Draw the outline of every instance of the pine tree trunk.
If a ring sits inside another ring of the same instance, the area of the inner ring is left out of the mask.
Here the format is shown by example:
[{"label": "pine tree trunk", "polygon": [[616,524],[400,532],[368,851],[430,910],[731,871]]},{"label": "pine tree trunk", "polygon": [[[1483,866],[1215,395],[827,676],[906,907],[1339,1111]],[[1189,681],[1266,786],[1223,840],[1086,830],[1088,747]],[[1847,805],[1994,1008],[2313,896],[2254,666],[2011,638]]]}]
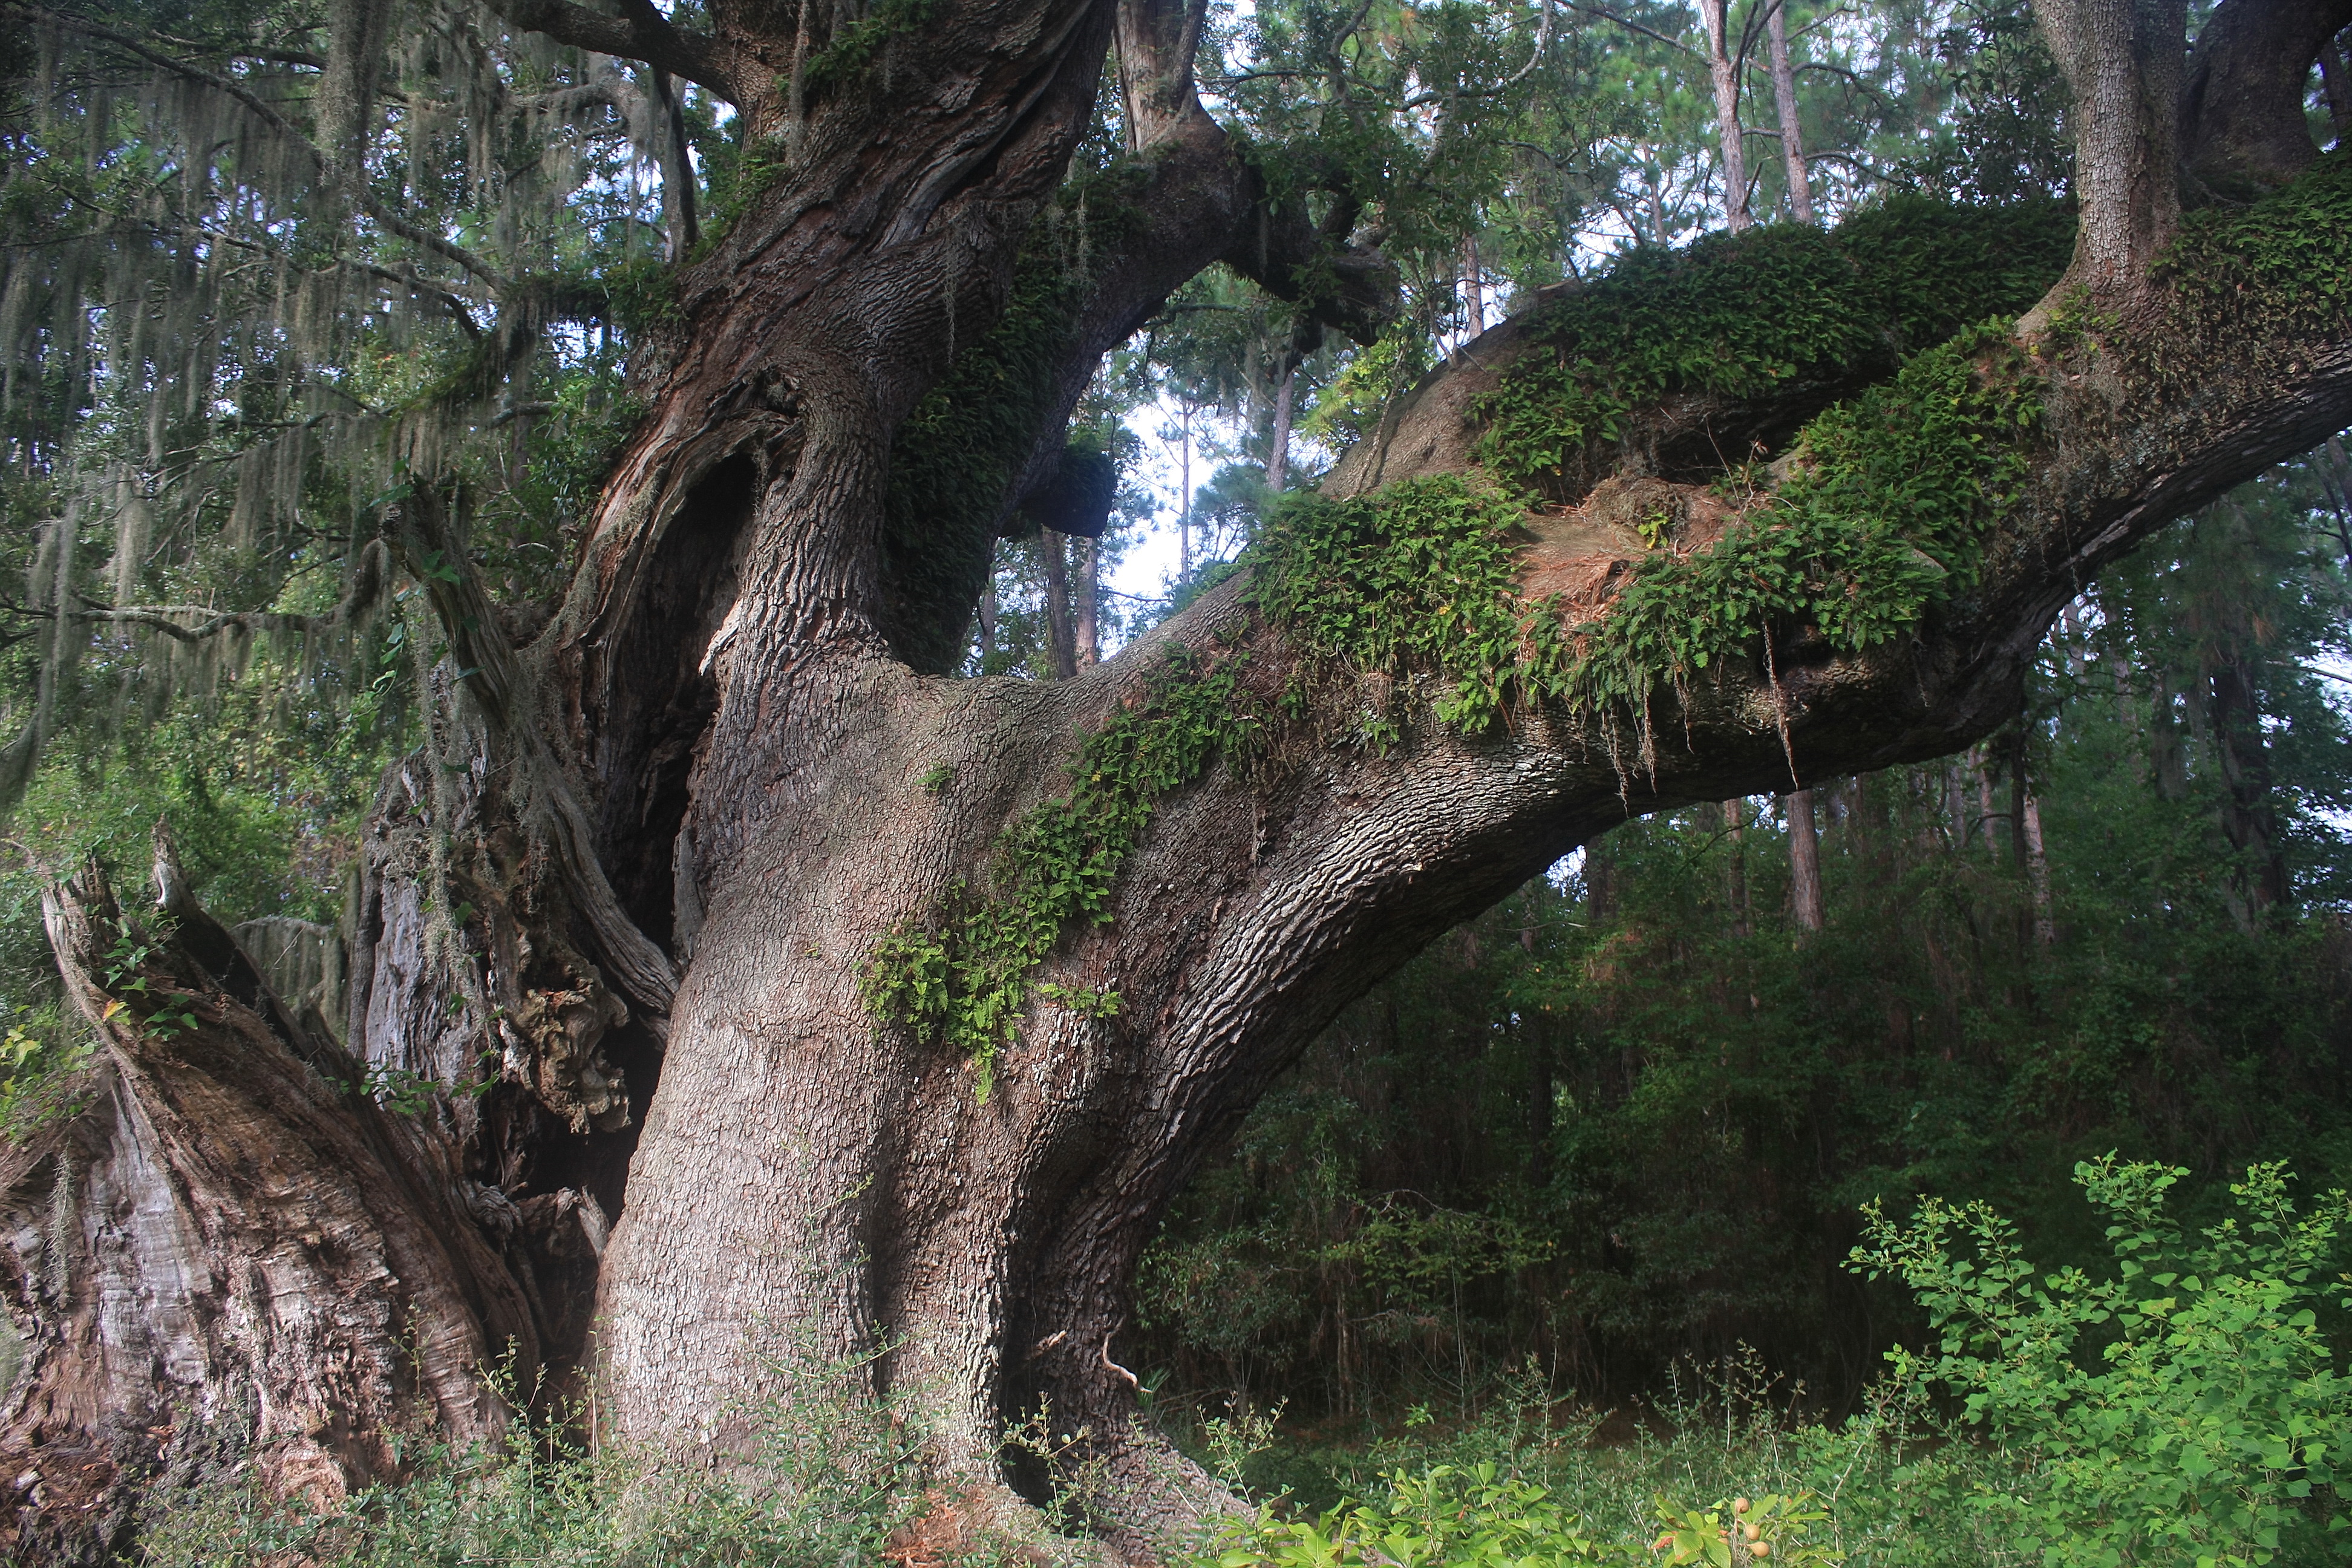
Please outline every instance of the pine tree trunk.
[{"label": "pine tree trunk", "polygon": [[1787,31],[1786,0],[1768,0],[1769,61],[1791,215],[1797,222],[1810,225],[1815,221]]},{"label": "pine tree trunk", "polygon": [[1098,618],[1101,597],[1098,561],[1098,541],[1090,537],[1076,541],[1078,554],[1076,596],[1076,666],[1082,669],[1100,662]]},{"label": "pine tree trunk", "polygon": [[1286,486],[1297,367],[1294,363],[1284,372],[1276,395],[1265,481],[1269,491],[1278,495]]},{"label": "pine tree trunk", "polygon": [[1039,552],[1044,567],[1045,607],[1049,637],[1049,656],[1054,676],[1064,679],[1075,676],[1078,664],[1066,537],[1051,529],[1040,529]]},{"label": "pine tree trunk", "polygon": [[1699,7],[1706,36],[1708,65],[1715,109],[1724,185],[1727,221],[1731,232],[1740,233],[1754,226],[1748,204],[1748,175],[1738,104],[1738,64],[1733,59],[1727,27],[1727,0],[1701,0]]},{"label": "pine tree trunk", "polygon": [[1801,790],[1785,797],[1790,839],[1791,882],[1791,910],[1797,925],[1803,931],[1817,931],[1824,928],[1825,919],[1821,875],[1819,838],[1811,790]]},{"label": "pine tree trunk", "polygon": [[1732,935],[1744,938],[1751,934],[1746,877],[1744,835],[1744,800],[1736,798],[1721,802],[1722,821],[1729,847],[1726,861],[1726,901]]},{"label": "pine tree trunk", "polygon": [[2030,789],[2021,789],[2019,816],[2032,913],[2033,946],[2046,952],[2055,947],[2054,909],[2039,800]]},{"label": "pine tree trunk", "polygon": [[2290,901],[2290,886],[2273,803],[2267,743],[2262,731],[2258,692],[2244,665],[2232,649],[2217,661],[2209,677],[2209,728],[2224,786],[2221,806],[2221,824],[2228,841],[2240,858],[2239,881],[2247,910],[2256,918]]}]

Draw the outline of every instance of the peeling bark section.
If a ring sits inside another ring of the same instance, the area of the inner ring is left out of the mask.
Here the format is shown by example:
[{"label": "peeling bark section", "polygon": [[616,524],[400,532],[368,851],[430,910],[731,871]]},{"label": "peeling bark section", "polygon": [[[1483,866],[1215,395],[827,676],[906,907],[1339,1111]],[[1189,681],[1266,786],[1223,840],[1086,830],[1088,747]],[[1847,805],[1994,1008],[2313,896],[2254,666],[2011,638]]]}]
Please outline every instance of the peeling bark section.
[{"label": "peeling bark section", "polygon": [[401,1120],[330,1079],[333,1043],[288,1034],[283,1007],[250,991],[251,968],[224,930],[184,903],[171,923],[126,917],[94,865],[44,900],[48,931],[72,996],[101,1049],[72,1111],[0,1156],[8,1245],[0,1247],[0,1290],[25,1344],[24,1364],[0,1407],[0,1470],[34,1479],[0,1500],[0,1535],[16,1561],[95,1561],[125,1543],[146,1490],[230,1478],[243,1465],[268,1489],[329,1499],[398,1470],[394,1439],[429,1426],[461,1441],[494,1431],[503,1414],[478,1375],[506,1347],[529,1363],[538,1347],[524,1293],[467,1220],[457,1176]]}]

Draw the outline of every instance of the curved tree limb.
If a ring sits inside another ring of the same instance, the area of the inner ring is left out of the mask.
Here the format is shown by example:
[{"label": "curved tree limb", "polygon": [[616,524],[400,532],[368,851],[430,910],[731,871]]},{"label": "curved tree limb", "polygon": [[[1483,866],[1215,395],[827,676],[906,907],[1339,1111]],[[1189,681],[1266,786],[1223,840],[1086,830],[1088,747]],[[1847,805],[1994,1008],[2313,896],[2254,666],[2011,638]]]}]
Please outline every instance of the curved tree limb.
[{"label": "curved tree limb", "polygon": [[2235,0],[2219,9],[2197,37],[2181,101],[2183,164],[2187,176],[2214,196],[2241,200],[2284,184],[2317,158],[2304,105],[2304,89],[2311,66],[2337,33],[2352,24],[2352,0]]},{"label": "curved tree limb", "polygon": [[618,17],[562,0],[485,0],[494,13],[517,28],[541,33],[558,42],[620,58],[638,60],[694,82],[731,101],[741,102],[741,92],[718,38],[677,27],[647,0],[626,0]]}]

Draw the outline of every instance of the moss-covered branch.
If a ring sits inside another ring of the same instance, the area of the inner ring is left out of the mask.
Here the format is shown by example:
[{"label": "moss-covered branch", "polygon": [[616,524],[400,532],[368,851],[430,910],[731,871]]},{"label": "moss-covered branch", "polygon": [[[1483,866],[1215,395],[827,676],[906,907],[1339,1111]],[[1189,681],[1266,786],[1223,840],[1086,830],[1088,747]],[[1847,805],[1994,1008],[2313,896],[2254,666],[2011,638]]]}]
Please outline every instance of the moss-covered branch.
[{"label": "moss-covered branch", "polygon": [[1685,250],[1635,249],[1601,277],[1542,308],[1530,347],[1474,406],[1485,425],[1475,455],[1502,482],[1570,499],[1616,462],[1611,452],[1638,419],[1672,394],[1696,393],[1741,399],[1769,399],[1801,384],[1888,374],[1898,361],[1990,316],[2016,316],[2032,305],[2064,271],[2074,219],[2056,204],[1960,208],[1907,196],[1864,211],[1832,234],[1789,224],[1703,239]]}]

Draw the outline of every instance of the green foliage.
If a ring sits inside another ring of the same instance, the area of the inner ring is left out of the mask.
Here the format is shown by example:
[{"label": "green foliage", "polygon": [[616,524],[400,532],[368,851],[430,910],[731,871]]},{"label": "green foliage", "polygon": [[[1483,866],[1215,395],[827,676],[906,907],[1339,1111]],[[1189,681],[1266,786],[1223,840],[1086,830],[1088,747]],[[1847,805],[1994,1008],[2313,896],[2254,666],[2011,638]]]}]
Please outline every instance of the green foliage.
[{"label": "green foliage", "polygon": [[[27,1005],[17,1006],[0,1044],[0,1134],[19,1144],[41,1128],[78,1109],[82,1069],[90,1065],[95,1047],[86,1038],[72,1042],[55,1005],[38,1011]],[[0,1391],[7,1383],[0,1378]]]},{"label": "green foliage", "polygon": [[2024,471],[2023,445],[2038,428],[2041,404],[2016,365],[2004,322],[1992,321],[1907,360],[1895,381],[1824,412],[1801,437],[1794,474],[1708,546],[1685,557],[1654,554],[1639,563],[1605,619],[1578,631],[1587,639],[1581,658],[1550,684],[1559,693],[1594,706],[1610,700],[1638,706],[1661,680],[1687,679],[1764,639],[1768,657],[1776,626],[1801,628],[1843,652],[1857,652],[1888,639],[1973,579],[1976,547]]},{"label": "green foliage", "polygon": [[1310,493],[1286,498],[1268,521],[1250,595],[1260,612],[1318,654],[1394,674],[1431,668],[1447,683],[1433,710],[1440,721],[1475,733],[1500,719],[1512,700],[1559,699],[1595,712],[1621,707],[1646,723],[1651,692],[1742,654],[1785,626],[1853,653],[1889,638],[1972,578],[1974,549],[2023,468],[2022,444],[2037,428],[2040,405],[1995,321],[1907,360],[1894,381],[1829,409],[1805,428],[1788,482],[1752,500],[1719,540],[1685,556],[1659,551],[1640,562],[1602,620],[1563,629],[1554,604],[1524,602],[1515,591],[1523,507],[1451,475],[1415,479],[1336,502]]},{"label": "green foliage", "polygon": [[1810,1493],[1723,1499],[1706,1508],[1655,1498],[1655,1523],[1664,1527],[1654,1542],[1612,1536],[1549,1489],[1486,1459],[1465,1467],[1440,1464],[1389,1472],[1384,1495],[1336,1507],[1313,1519],[1280,1514],[1269,1504],[1247,1523],[1230,1527],[1212,1560],[1217,1568],[1558,1568],[1575,1563],[1697,1565],[1724,1568],[1769,1562],[1825,1568],[1844,1559],[1835,1549],[1811,1538],[1828,1516]]},{"label": "green foliage", "polygon": [[[657,257],[645,256],[623,261],[606,268],[599,280],[614,321],[631,331],[680,325],[684,319],[677,290],[675,268]],[[713,222],[720,221],[714,212]]]},{"label": "green foliage", "polygon": [[[1069,768],[1071,792],[1031,810],[1007,829],[995,846],[986,887],[958,886],[927,921],[905,922],[879,939],[861,979],[861,994],[873,1013],[972,1059],[982,1102],[992,1094],[994,1058],[1013,1038],[1035,986],[1031,977],[1070,926],[1082,921],[1107,925],[1118,869],[1139,841],[1162,796],[1198,778],[1220,752],[1239,770],[1257,749],[1262,723],[1254,700],[1239,681],[1241,655],[1202,668],[1190,657],[1172,653],[1142,703],[1120,712],[1082,740]],[[1117,994],[1054,985],[1050,998],[1090,1016],[1110,1016],[1118,1004]]]},{"label": "green foliage", "polygon": [[168,942],[176,923],[165,919],[153,931],[143,931],[123,917],[118,917],[115,934],[104,960],[103,984],[113,998],[106,1004],[105,1015],[110,1020],[127,1012],[138,1029],[163,1042],[198,1026],[198,1021],[183,994],[153,992],[146,972],[151,958]]},{"label": "green foliage", "polygon": [[[736,137],[715,138],[710,147],[709,204],[690,261],[702,261],[716,251],[720,241],[759,197],[780,182],[789,171],[789,157],[781,141],[754,135],[745,122]],[[619,298],[649,306],[657,320],[676,320],[674,277],[659,289],[641,283]]]},{"label": "green foliage", "polygon": [[1591,479],[1587,450],[1626,436],[1635,416],[1674,391],[1698,391],[1743,399],[1764,399],[1885,364],[1890,349],[1916,353],[1988,316],[2017,314],[2036,300],[2063,270],[2072,241],[2072,216],[2047,201],[2006,207],[1958,208],[1916,197],[1897,197],[1864,210],[1832,235],[1793,224],[1704,238],[1684,251],[1643,247],[1542,310],[1534,331],[1535,343],[1473,407],[1485,423],[1476,456],[1507,483],[1553,488]]},{"label": "green foliage", "polygon": [[831,38],[807,58],[803,79],[811,91],[845,82],[869,67],[894,37],[919,30],[934,15],[937,0],[876,0],[862,14],[838,25]]},{"label": "green foliage", "polygon": [[1247,595],[1262,615],[1316,653],[1395,676],[1432,668],[1449,683],[1437,707],[1442,720],[1475,731],[1496,719],[1509,693],[1540,688],[1562,654],[1559,641],[1537,641],[1554,620],[1546,606],[1522,606],[1513,594],[1523,507],[1501,495],[1475,490],[1462,477],[1447,475],[1404,481],[1373,493],[1334,501],[1309,491],[1286,496],[1270,510]]},{"label": "green foliage", "polygon": [[[385,761],[405,744],[406,626],[396,620],[383,641],[363,642],[299,686],[261,658],[242,679],[179,700],[113,740],[87,731],[61,737],[33,778],[11,829],[49,867],[68,866],[93,853],[115,866],[144,865],[156,818],[169,820],[201,902],[226,923],[276,913],[333,921],[341,906],[341,866],[356,850],[358,823]],[[0,867],[0,995],[20,1004],[52,992],[56,981],[39,912],[39,875],[19,864]]]},{"label": "green foliage", "polygon": [[1934,1353],[1890,1352],[1901,1378],[1931,1381],[1961,1397],[1968,1422],[2035,1463],[2032,1489],[1971,1493],[1966,1503],[1994,1517],[1996,1529],[2049,1563],[2249,1564],[2317,1562],[2323,1534],[2347,1527],[2336,1490],[2339,1451],[2352,1429],[2352,1379],[2338,1373],[2316,1317],[2328,1300],[2352,1309],[2352,1283],[2330,1278],[2352,1207],[2339,1190],[2300,1216],[2287,1197],[2284,1166],[2259,1163],[2230,1189],[2236,1212],[2189,1242],[2167,1209],[2167,1194],[2187,1170],[2107,1157],[2076,1165],[2076,1180],[2105,1215],[2115,1274],[2099,1279],[2076,1267],[2045,1273],[2024,1259],[2013,1227],[1988,1205],[1927,1200],[1904,1226],[1872,1205],[1853,1267],[1899,1278],[1918,1295],[1939,1338]]},{"label": "green foliage", "polygon": [[1318,1518],[1280,1517],[1269,1504],[1246,1524],[1232,1527],[1213,1559],[1218,1568],[1361,1568],[1371,1563],[1404,1568],[1544,1568],[1569,1563],[1638,1563],[1647,1559],[1637,1542],[1598,1539],[1588,1522],[1561,1506],[1549,1491],[1486,1462],[1466,1469],[1442,1464],[1388,1475],[1386,1495],[1328,1510]]},{"label": "green foliage", "polygon": [[2074,148],[2066,121],[2070,97],[2063,73],[2041,35],[2025,0],[1964,0],[1934,46],[1954,97],[1947,123],[1933,130],[1927,153],[1907,160],[1907,172],[1931,190],[1992,203],[2063,194],[2072,182]]},{"label": "green foliage", "polygon": [[[2336,1561],[2343,1541],[2335,1457],[2352,1424],[2352,1380],[2336,1372],[2315,1310],[2348,1288],[2326,1277],[2340,1262],[2343,1193],[2300,1217],[2286,1199],[2283,1167],[2258,1164],[2231,1192],[2236,1211],[2189,1244],[2166,1212],[2165,1194],[2184,1171],[2110,1157],[2079,1166],[2078,1180],[2106,1215],[2112,1273],[2097,1279],[2077,1268],[2045,1275],[2021,1259],[2011,1227],[1984,1205],[1927,1201],[1906,1226],[1872,1207],[1852,1267],[1900,1278],[1917,1293],[1941,1342],[1940,1354],[1890,1353],[1895,1370],[1844,1422],[1790,1421],[1751,1352],[1730,1358],[1612,1445],[1594,1443],[1603,1419],[1552,1396],[1532,1358],[1477,1417],[1448,1431],[1416,1409],[1402,1432],[1361,1449],[1297,1454],[1342,1492],[1339,1502],[1306,1509],[1277,1498],[1201,1552],[1200,1568],[1486,1568],[1647,1561],[1729,1568],[1776,1563],[1979,1568],[2106,1564],[2113,1568],[2215,1568]],[[1961,1419],[1949,1425],[1931,1415],[1938,1386],[1960,1396]]]},{"label": "green foliage", "polygon": [[2289,185],[2244,207],[2211,207],[2187,215],[2179,238],[2158,267],[2158,278],[2170,283],[2175,321],[2195,333],[2245,332],[2251,323],[2281,336],[2323,336],[2341,330],[2352,310],[2352,149],[2342,149],[2323,157]]},{"label": "green foliage", "polygon": [[[1762,1392],[1748,1361],[1692,1398],[1669,1400],[1613,1441],[1599,1441],[1609,1417],[1551,1394],[1533,1360],[1504,1379],[1476,1417],[1448,1426],[1417,1408],[1398,1433],[1361,1448],[1290,1447],[1286,1473],[1307,1490],[1280,1487],[1252,1519],[1229,1525],[1195,1551],[1195,1568],[1514,1568],[1588,1563],[1769,1568],[1773,1564],[1984,1568],[2011,1560],[1976,1552],[1981,1543],[1936,1516],[1915,1478],[1923,1432],[1906,1410],[1878,1405],[1836,1429],[1810,1423],[1790,1429],[1773,1410],[1748,1397]],[[1950,1473],[1990,1479],[2017,1474],[1990,1454],[1972,1450],[1954,1457]],[[1252,1457],[1286,1457],[1265,1430]],[[1246,1476],[1226,1468],[1235,1484],[1272,1479],[1261,1462]],[[1318,1500],[1327,1487],[1339,1489],[1336,1501]]]},{"label": "green foliage", "polygon": [[1315,397],[1299,426],[1302,432],[1339,449],[1372,434],[1391,400],[1402,393],[1430,368],[1430,355],[1421,334],[1402,325],[1350,358],[1344,369]]},{"label": "green foliage", "polygon": [[[2347,658],[2347,546],[2331,495],[2345,470],[2323,452],[2270,472],[2111,567],[2041,655],[2018,721],[1962,757],[1815,784],[1827,928],[1807,933],[1789,917],[1790,828],[1769,800],[1748,802],[1737,840],[1715,803],[1617,825],[1572,861],[1439,942],[1341,1015],[1179,1197],[1139,1280],[1139,1370],[1165,1367],[1164,1406],[1239,1392],[1338,1435],[1420,1401],[1451,1411],[1530,1350],[1590,1397],[1612,1404],[1654,1394],[1678,1361],[1746,1340],[1810,1385],[1809,1400],[1846,1408],[1887,1343],[1926,1333],[1916,1306],[1842,1272],[1859,1204],[1937,1192],[2011,1215],[2037,1261],[2094,1266],[2106,1249],[2069,1176],[2075,1163],[2108,1149],[2210,1173],[2288,1159],[2318,1187],[2352,1184],[2352,1098],[2346,1095],[2352,754],[2335,675]],[[2030,797],[2042,821],[2050,940],[2042,942],[2021,817]],[[2230,674],[2252,682],[2252,716],[2225,756],[2215,680]],[[2294,905],[2258,911],[2248,895],[2272,851],[2284,861]],[[2212,1224],[2227,1196],[2212,1180],[2174,1189],[2189,1224]],[[2224,811],[2268,813],[2268,847],[2231,842]]]}]

